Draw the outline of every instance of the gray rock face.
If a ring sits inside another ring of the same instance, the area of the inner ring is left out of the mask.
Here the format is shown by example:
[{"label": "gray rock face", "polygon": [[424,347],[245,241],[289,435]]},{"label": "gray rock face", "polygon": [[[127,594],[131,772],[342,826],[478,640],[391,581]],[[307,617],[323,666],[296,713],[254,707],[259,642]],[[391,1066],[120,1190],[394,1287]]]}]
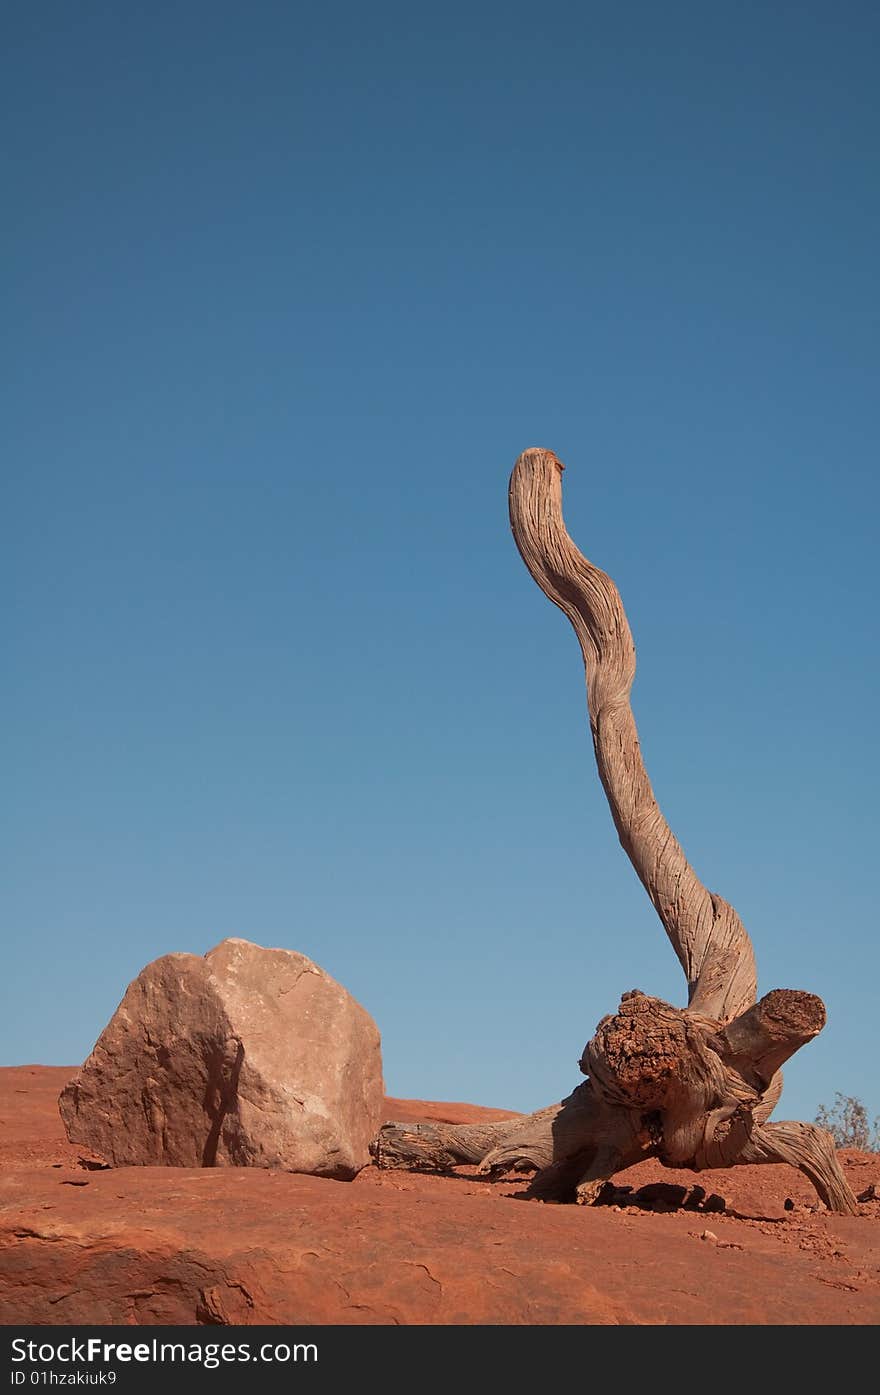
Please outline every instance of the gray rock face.
[{"label": "gray rock face", "polygon": [[205,955],[171,954],[150,963],[133,982],[76,1078],[63,1089],[58,1105],[70,1141],[87,1145],[115,1165],[254,1166],[349,1179],[370,1161],[368,1145],[381,1123],[383,1092],[380,1035],[372,1018],[343,988],[307,957],[293,951],[262,948],[243,939],[226,939]]}]

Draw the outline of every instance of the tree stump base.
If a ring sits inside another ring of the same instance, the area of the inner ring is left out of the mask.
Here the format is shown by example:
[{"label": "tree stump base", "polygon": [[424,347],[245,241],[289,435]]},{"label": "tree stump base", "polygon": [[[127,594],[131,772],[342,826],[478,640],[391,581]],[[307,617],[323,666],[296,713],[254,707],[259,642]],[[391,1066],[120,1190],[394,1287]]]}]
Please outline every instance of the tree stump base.
[{"label": "tree stump base", "polygon": [[617,1012],[602,1019],[580,1062],[587,1080],[561,1102],[529,1116],[483,1125],[385,1124],[370,1148],[377,1166],[443,1171],[465,1164],[478,1164],[481,1172],[495,1175],[513,1169],[534,1171],[527,1194],[535,1199],[594,1204],[607,1180],[638,1162],[656,1156],[665,1166],[699,1171],[748,1163],[791,1163],[807,1176],[830,1211],[857,1215],[857,1202],[841,1170],[830,1134],[812,1125],[767,1122],[781,1091],[780,1065],[823,1026],[826,1012],[819,997],[796,990],[775,990],[728,1025],[634,990],[623,995]]}]

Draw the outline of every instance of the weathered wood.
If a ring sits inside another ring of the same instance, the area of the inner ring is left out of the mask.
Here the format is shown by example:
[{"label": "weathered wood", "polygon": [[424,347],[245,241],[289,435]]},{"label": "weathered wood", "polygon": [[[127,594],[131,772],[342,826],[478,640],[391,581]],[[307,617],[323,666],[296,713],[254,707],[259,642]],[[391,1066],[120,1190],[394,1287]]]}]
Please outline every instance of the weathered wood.
[{"label": "weathered wood", "polygon": [[797,990],[773,990],[751,1008],[728,1024],[719,1033],[716,1048],[725,1059],[763,1092],[783,1064],[795,1051],[818,1035],[827,1021],[823,1001],[815,995]]},{"label": "weathered wood", "polygon": [[510,1121],[502,1120],[483,1125],[452,1125],[440,1122],[387,1122],[369,1147],[376,1165],[384,1169],[403,1168],[411,1170],[444,1171],[463,1164],[480,1162],[485,1156],[522,1117],[514,1116]]},{"label": "weathered wood", "polygon": [[692,1002],[699,998],[699,1011],[728,1021],[754,1002],[757,985],[754,958],[749,936],[732,907],[702,886],[659,809],[644,765],[629,696],[635,672],[635,648],[615,582],[581,555],[566,532],[562,514],[562,464],[551,451],[531,448],[518,457],[509,487],[509,512],[514,539],[530,573],[544,592],[569,618],[580,644],[585,666],[589,717],[597,765],[620,840],[656,909],[685,972]]},{"label": "weathered wood", "polygon": [[[752,1083],[759,1075],[743,1047],[751,1039],[758,1063],[766,1060],[766,1038],[778,1035],[785,1016],[778,993],[751,1010],[742,1030],[729,1032],[736,1050],[731,1053],[726,1033],[709,1020],[696,1021],[690,1013],[642,994],[625,994],[618,1014],[602,1021],[583,1058],[600,1064],[600,1070],[561,1102],[529,1115],[482,1125],[386,1124],[371,1147],[377,1166],[440,1171],[475,1162],[484,1173],[535,1169],[528,1195],[545,1200],[593,1202],[606,1180],[638,1161],[656,1155],[669,1166],[699,1170],[748,1163],[789,1163],[806,1174],[829,1209],[853,1215],[857,1205],[839,1166],[830,1134],[809,1124],[765,1122],[782,1086],[778,1073],[773,1075],[768,1090]],[[815,999],[792,1011],[796,1036],[803,1033],[810,1018],[814,1027],[822,1005]],[[659,1042],[656,1062],[652,1062],[647,1045]]]},{"label": "weathered wood", "polygon": [[825,1025],[825,1007],[817,996],[797,990],[774,990],[756,1003],[756,969],[750,937],[732,907],[700,883],[659,809],[645,769],[629,698],[635,671],[635,650],[615,583],[575,549],[562,520],[561,463],[551,451],[532,449],[521,454],[510,477],[510,522],[517,546],[534,580],[572,622],[584,657],[589,718],[598,770],[621,842],[658,913],[688,980],[688,1008],[681,1009],[636,990],[624,994],[617,1011],[601,1020],[580,1061],[587,1080],[561,1102],[526,1118],[486,1126],[390,1125],[383,1130],[375,1146],[379,1165],[446,1167],[477,1160],[485,1173],[516,1167],[537,1169],[529,1194],[546,1199],[593,1201],[605,1180],[644,1157],[657,1156],[671,1167],[705,1168],[784,1161],[801,1169],[830,1209],[853,1214],[857,1205],[839,1166],[830,1135],[810,1125],[767,1122],[783,1088],[779,1067]]},{"label": "weathered wood", "polygon": [[748,1117],[733,1122],[729,1136],[718,1139],[715,1149],[710,1152],[708,1166],[723,1167],[742,1164],[771,1164],[786,1163],[799,1169],[809,1180],[828,1209],[841,1214],[858,1214],[857,1201],[841,1169],[831,1133],[814,1125],[792,1121],[770,1122],[757,1126]]}]

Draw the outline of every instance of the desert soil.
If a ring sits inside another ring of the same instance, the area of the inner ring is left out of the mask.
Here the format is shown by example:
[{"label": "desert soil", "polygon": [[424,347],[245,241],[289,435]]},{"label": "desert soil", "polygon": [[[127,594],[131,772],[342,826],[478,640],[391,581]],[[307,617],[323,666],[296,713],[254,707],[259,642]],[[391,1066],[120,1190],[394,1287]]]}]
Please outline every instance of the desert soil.
[{"label": "desert soil", "polygon": [[[445,1177],[366,1169],[350,1184],[257,1169],[101,1168],[99,1158],[66,1141],[56,1100],[73,1067],[24,1066],[0,1069],[0,1320],[5,1324],[872,1324],[880,1320],[880,1201],[865,1201],[857,1218],[827,1215],[800,1174],[787,1166],[747,1167],[698,1175],[645,1163],[614,1180],[620,1191],[593,1208],[523,1201],[525,1178],[486,1182],[467,1168]],[[388,1099],[387,1118],[468,1121],[505,1113],[475,1106]],[[840,1156],[856,1194],[880,1185],[880,1155],[847,1151]]]}]

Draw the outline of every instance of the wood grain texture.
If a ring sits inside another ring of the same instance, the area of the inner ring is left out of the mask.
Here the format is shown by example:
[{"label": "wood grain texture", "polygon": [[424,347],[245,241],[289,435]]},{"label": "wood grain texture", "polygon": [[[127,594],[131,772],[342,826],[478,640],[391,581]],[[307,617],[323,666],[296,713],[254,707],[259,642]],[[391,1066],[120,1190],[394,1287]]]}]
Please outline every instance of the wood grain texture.
[{"label": "wood grain texture", "polygon": [[802,1170],[830,1209],[855,1215],[857,1204],[839,1165],[831,1136],[812,1125],[768,1122],[782,1090],[781,1065],[825,1025],[822,999],[796,989],[777,989],[756,1002],[756,965],[750,937],[732,906],[702,885],[659,809],[643,761],[629,696],[635,672],[635,649],[615,583],[578,551],[566,532],[562,514],[562,464],[550,450],[532,449],[519,456],[510,479],[509,508],[513,537],[529,571],[542,590],[568,617],[579,640],[585,667],[588,713],[597,767],[620,841],[656,909],[688,980],[688,1007],[680,1008],[637,990],[624,994],[616,1011],[601,1019],[579,1062],[587,1079],[562,1101],[528,1116],[481,1128],[386,1124],[372,1150],[380,1166],[442,1167],[476,1161],[489,1174],[512,1167],[535,1169],[529,1193],[537,1198],[592,1203],[606,1180],[635,1163],[654,1156],[670,1167],[701,1170],[745,1163],[785,1162]]},{"label": "wood grain texture", "polygon": [[565,528],[562,511],[562,464],[551,450],[531,449],[520,455],[512,472],[509,490],[509,514],[514,540],[533,579],[570,620],[582,650],[586,676],[588,713],[598,771],[621,843],[653,903],[686,975],[691,1006],[706,1015],[728,1021],[754,1002],[756,994],[756,968],[750,939],[736,912],[725,900],[704,888],[658,807],[645,767],[629,696],[636,670],[635,647],[615,582],[577,550]]}]

